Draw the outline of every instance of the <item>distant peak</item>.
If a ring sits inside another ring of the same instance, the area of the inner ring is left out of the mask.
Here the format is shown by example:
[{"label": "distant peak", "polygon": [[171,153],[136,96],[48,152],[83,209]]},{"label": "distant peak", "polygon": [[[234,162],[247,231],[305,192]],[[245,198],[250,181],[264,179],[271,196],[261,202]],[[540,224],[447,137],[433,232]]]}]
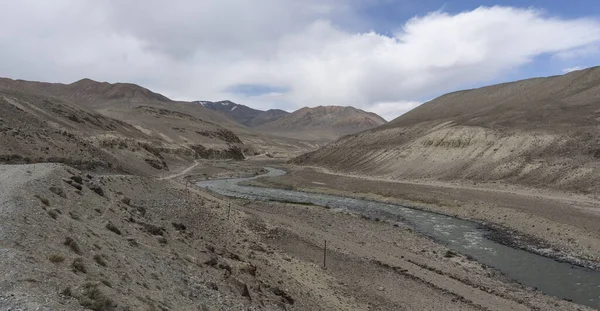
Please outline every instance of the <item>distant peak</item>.
[{"label": "distant peak", "polygon": [[155,93],[139,85],[130,83],[116,83],[100,82],[87,78],[85,78],[68,85],[72,93],[76,93],[79,95],[99,96],[110,99],[156,100],[166,102],[172,101],[161,94]]},{"label": "distant peak", "polygon": [[71,85],[83,85],[96,84],[100,84],[100,82],[87,78],[84,78],[75,82],[71,83]]}]

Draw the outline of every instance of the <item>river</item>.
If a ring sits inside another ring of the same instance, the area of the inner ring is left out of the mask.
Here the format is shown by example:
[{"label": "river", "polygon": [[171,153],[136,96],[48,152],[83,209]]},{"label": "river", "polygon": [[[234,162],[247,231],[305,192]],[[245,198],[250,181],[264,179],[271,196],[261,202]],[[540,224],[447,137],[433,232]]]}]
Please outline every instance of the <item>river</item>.
[{"label": "river", "polygon": [[285,171],[267,167],[268,173],[256,177],[202,181],[197,183],[198,186],[226,196],[255,200],[306,203],[337,209],[394,222],[405,222],[412,226],[416,232],[430,237],[456,251],[471,256],[478,261],[496,269],[524,285],[536,288],[549,295],[570,300],[576,303],[600,309],[600,272],[586,268],[576,266],[519,249],[509,247],[487,238],[486,232],[478,223],[398,205],[324,194],[319,194],[288,190],[242,186],[239,183],[261,177],[285,175]]}]

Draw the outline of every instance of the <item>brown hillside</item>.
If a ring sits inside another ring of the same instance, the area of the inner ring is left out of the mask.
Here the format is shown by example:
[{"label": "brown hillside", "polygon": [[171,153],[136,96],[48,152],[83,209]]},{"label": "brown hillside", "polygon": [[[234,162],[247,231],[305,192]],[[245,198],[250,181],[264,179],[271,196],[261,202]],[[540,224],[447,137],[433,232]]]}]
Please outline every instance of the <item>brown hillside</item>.
[{"label": "brown hillside", "polygon": [[600,123],[600,68],[596,67],[559,76],[526,80],[448,94],[425,104],[379,128],[345,137],[317,151],[296,159],[297,163],[323,166],[340,171],[403,179],[426,178],[455,180],[494,181],[498,180],[538,187],[547,187],[587,192],[599,190],[600,170],[600,135],[597,130]]},{"label": "brown hillside", "polygon": [[292,113],[279,118],[272,122],[263,125],[259,127],[262,130],[276,133],[293,137],[317,140],[330,140],[345,135],[373,128],[386,123],[385,120],[376,114],[351,107],[329,106],[320,106],[312,108],[304,107]]},{"label": "brown hillside", "polygon": [[[203,120],[234,128],[243,128],[245,127],[226,116],[204,108],[200,105],[184,102],[174,101],[160,94],[151,91],[135,84],[98,82],[90,79],[83,79],[70,84],[37,82],[0,78],[0,89],[20,91],[24,93],[55,97],[99,112],[103,114],[107,112],[118,119],[122,116],[126,119],[129,114],[136,114],[135,108],[141,105],[150,106],[186,113]],[[118,110],[119,114],[110,113],[111,110]]]},{"label": "brown hillside", "polygon": [[[65,163],[82,169],[95,170],[112,170],[140,174],[155,173],[169,170],[169,163],[177,165],[188,163],[198,158],[243,158],[240,148],[242,142],[234,133],[218,125],[198,119],[186,114],[144,106],[137,108],[135,122],[124,122],[57,98],[53,97],[0,89],[0,163],[28,163],[51,162]],[[123,113],[122,119],[129,114]]]}]

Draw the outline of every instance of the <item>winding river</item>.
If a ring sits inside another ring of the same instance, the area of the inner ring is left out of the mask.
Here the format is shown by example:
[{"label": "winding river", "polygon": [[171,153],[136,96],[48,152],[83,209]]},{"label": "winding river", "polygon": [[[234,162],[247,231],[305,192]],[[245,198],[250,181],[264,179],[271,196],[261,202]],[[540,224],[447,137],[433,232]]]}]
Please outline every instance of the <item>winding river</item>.
[{"label": "winding river", "polygon": [[527,286],[534,287],[549,295],[570,300],[576,303],[600,309],[600,272],[558,261],[522,250],[506,246],[487,238],[485,232],[477,223],[439,214],[418,210],[398,205],[323,194],[308,193],[297,191],[245,186],[239,186],[240,182],[267,176],[282,176],[286,171],[267,167],[268,173],[256,177],[213,180],[198,182],[198,186],[226,196],[256,200],[307,203],[343,210],[373,218],[379,218],[394,222],[408,222],[416,232],[430,237],[452,249],[466,255],[470,255],[478,261],[499,270],[507,276]]}]

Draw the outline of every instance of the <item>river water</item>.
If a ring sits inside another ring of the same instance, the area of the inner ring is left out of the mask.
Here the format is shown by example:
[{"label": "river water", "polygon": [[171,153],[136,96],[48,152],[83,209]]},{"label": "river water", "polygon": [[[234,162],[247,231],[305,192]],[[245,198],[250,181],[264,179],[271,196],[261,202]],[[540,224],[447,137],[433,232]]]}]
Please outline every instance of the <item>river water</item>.
[{"label": "river water", "polygon": [[268,173],[256,177],[213,180],[198,182],[198,186],[226,196],[255,200],[306,203],[344,210],[374,218],[384,219],[389,221],[406,222],[412,226],[416,232],[430,237],[452,249],[466,255],[470,255],[478,261],[499,270],[507,276],[527,286],[534,287],[549,295],[571,300],[576,303],[600,309],[600,272],[558,261],[519,249],[509,247],[487,238],[485,232],[478,223],[397,205],[324,194],[307,193],[298,191],[242,186],[237,183],[266,176],[282,176],[286,171],[267,167]]}]

